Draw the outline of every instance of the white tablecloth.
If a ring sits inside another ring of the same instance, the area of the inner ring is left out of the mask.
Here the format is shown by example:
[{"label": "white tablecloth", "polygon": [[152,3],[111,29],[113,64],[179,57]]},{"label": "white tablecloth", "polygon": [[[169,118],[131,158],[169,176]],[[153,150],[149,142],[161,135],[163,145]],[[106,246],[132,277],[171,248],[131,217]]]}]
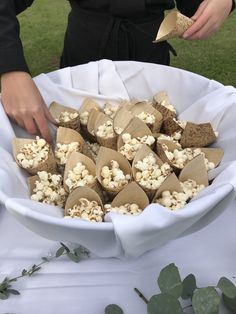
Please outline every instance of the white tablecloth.
[{"label": "white tablecloth", "polygon": [[[236,240],[235,226],[236,216],[236,201],[224,212],[215,221],[205,228],[191,235],[172,241],[167,245],[157,250],[149,252],[137,259],[124,261],[116,259],[100,259],[93,256],[76,264],[63,257],[58,260],[45,265],[39,273],[30,278],[25,278],[13,285],[21,292],[21,296],[13,296],[5,301],[0,301],[0,314],[6,313],[23,314],[66,314],[103,314],[105,306],[111,303],[119,304],[124,310],[126,314],[146,314],[146,306],[132,289],[137,286],[144,294],[148,298],[158,291],[156,280],[161,269],[168,264],[173,262],[179,267],[182,277],[190,273],[195,274],[198,280],[198,287],[217,284],[218,279],[223,275],[231,279],[236,275],[236,248],[235,244]],[[7,276],[15,276],[24,268],[40,261],[40,257],[55,251],[59,244],[42,238],[23,227],[7,212],[5,208],[1,206],[0,211],[0,280]],[[229,313],[223,308],[220,313]]]}]

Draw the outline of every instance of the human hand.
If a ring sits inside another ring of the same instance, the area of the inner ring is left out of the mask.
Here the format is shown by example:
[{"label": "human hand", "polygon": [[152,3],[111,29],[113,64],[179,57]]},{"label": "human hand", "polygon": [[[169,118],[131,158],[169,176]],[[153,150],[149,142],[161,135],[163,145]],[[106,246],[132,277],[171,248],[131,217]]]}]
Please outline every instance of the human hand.
[{"label": "human hand", "polygon": [[204,0],[201,4],[196,12],[192,18],[196,22],[183,34],[183,38],[190,40],[203,39],[210,37],[213,33],[217,31],[218,29],[228,16],[231,10],[232,6],[232,0]]},{"label": "human hand", "polygon": [[28,73],[24,72],[10,72],[8,73],[2,74],[1,79],[1,98],[3,106],[9,118],[15,122],[21,127],[27,130],[31,134],[40,134],[46,141],[51,142],[52,138],[49,129],[48,125],[48,121],[55,122],[50,113],[36,85],[31,77]]}]

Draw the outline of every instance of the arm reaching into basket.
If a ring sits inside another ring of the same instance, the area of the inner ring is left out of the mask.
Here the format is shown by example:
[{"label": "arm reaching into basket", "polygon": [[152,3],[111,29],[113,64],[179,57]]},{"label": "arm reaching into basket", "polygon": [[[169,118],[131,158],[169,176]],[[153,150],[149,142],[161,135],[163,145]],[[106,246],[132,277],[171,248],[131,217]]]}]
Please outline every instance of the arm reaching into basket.
[{"label": "arm reaching into basket", "polygon": [[192,17],[195,22],[188,30],[184,33],[183,38],[191,40],[201,39],[205,39],[209,37],[216,32],[223,23],[230,13],[235,7],[235,2],[231,0],[203,0],[196,11]]},{"label": "arm reaching into basket", "polygon": [[34,134],[40,132],[43,137],[48,141],[50,141],[51,137],[47,121],[52,119],[40,93],[30,75],[29,70],[24,57],[23,50],[19,34],[19,23],[16,17],[16,15],[25,9],[34,1],[32,0],[28,0],[24,1],[20,0],[1,0],[0,5],[0,64],[1,86],[1,100],[4,108],[8,116],[20,126],[26,129],[29,133]]}]

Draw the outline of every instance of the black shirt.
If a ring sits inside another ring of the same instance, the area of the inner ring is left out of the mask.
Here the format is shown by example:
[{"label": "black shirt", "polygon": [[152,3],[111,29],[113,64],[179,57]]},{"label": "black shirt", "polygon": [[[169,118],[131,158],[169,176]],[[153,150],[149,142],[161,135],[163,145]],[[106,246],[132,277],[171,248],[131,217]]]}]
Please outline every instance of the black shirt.
[{"label": "black shirt", "polygon": [[[21,41],[19,35],[19,23],[16,16],[32,4],[35,0],[0,0],[0,74],[12,71],[24,71],[29,72],[24,56]],[[77,2],[80,7],[87,10],[106,12],[111,12],[111,14],[125,15],[140,14],[157,14],[166,10],[174,8],[174,0],[103,0],[71,0]],[[195,13],[198,7],[203,0],[177,0],[177,8],[184,14],[190,17]],[[138,12],[133,12],[134,5],[129,5],[134,2]],[[129,6],[133,9],[129,11]],[[235,7],[235,3],[233,3],[233,8]]]}]

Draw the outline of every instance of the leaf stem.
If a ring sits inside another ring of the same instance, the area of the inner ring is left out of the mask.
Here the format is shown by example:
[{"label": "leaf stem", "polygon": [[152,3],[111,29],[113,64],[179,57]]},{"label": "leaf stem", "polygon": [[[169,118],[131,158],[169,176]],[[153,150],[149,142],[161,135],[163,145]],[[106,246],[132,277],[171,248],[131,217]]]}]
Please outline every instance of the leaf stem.
[{"label": "leaf stem", "polygon": [[134,288],[134,290],[143,301],[144,301],[147,305],[149,301],[138,288]]}]

